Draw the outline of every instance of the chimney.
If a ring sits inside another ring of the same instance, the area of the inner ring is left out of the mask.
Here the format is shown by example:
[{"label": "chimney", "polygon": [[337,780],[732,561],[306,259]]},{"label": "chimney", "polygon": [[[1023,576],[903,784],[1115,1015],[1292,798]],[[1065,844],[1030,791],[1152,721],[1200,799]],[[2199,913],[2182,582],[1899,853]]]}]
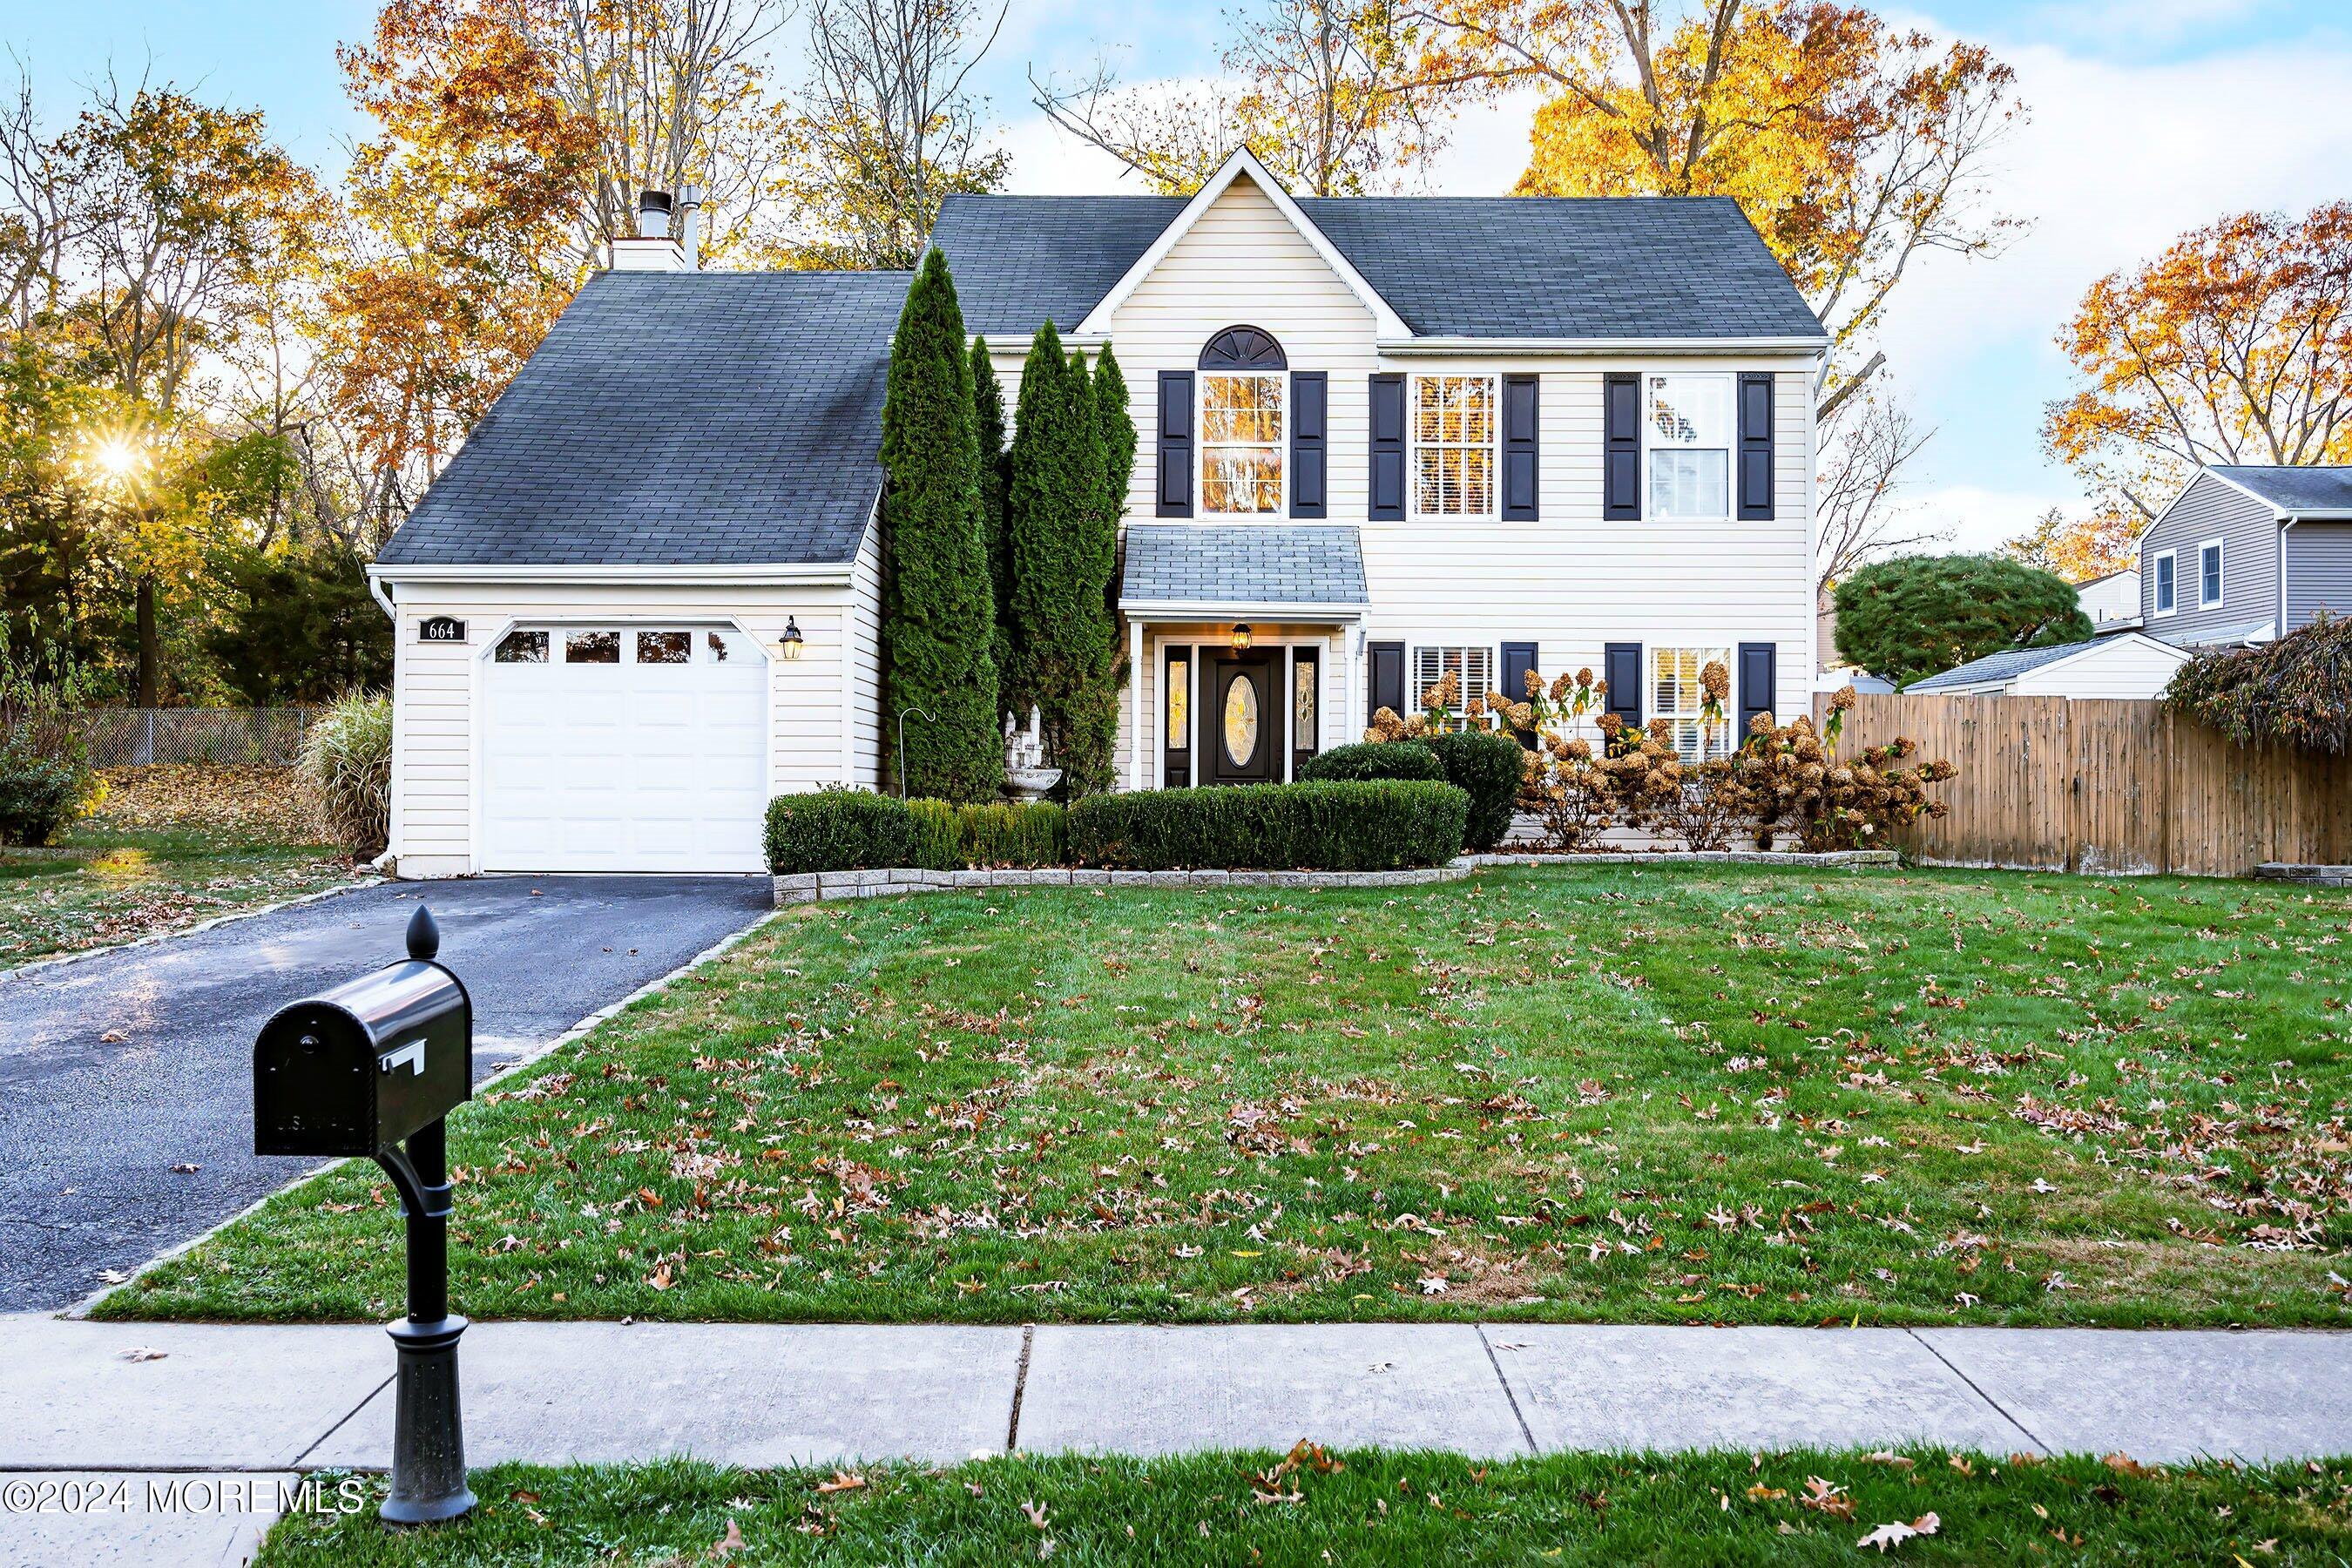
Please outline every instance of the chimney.
[{"label": "chimney", "polygon": [[677,240],[669,237],[672,199],[667,192],[649,189],[641,193],[638,204],[636,237],[616,237],[612,243],[613,270],[675,272],[685,269],[684,255]]},{"label": "chimney", "polygon": [[700,210],[704,195],[699,186],[689,184],[682,185],[678,194],[678,205],[682,212],[681,233],[684,271],[698,271],[700,235]]}]

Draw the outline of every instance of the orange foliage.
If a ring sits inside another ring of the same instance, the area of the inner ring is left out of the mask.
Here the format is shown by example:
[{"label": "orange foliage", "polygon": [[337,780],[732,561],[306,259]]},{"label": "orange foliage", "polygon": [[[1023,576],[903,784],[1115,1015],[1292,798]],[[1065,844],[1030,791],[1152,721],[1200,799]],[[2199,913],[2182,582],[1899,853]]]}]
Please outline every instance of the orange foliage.
[{"label": "orange foliage", "polygon": [[2189,233],[2145,265],[2103,278],[2090,288],[2056,340],[2082,378],[2077,391],[2048,409],[2043,432],[2049,449],[2089,480],[2111,510],[2151,518],[2199,463],[2325,464],[2352,459],[2352,202],[2317,207],[2299,221],[2274,215],[2243,213]]},{"label": "orange foliage", "polygon": [[2055,507],[2043,513],[2032,530],[2005,542],[2004,551],[2013,558],[2052,573],[2073,584],[2085,584],[2131,566],[2137,558],[2137,542],[2143,520],[2109,510],[2070,521]]}]

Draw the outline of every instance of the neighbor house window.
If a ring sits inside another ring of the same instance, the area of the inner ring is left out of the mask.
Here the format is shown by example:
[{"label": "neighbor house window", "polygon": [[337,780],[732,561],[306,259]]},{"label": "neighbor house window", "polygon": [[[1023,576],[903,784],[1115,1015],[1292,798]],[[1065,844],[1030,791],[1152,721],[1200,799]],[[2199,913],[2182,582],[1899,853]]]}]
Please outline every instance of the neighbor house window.
[{"label": "neighbor house window", "polygon": [[1416,649],[1415,680],[1407,699],[1421,709],[1425,694],[1449,673],[1454,677],[1461,690],[1450,706],[1452,717],[1443,722],[1445,729],[1455,731],[1467,727],[1466,710],[1470,701],[1486,697],[1491,691],[1493,656],[1491,648],[1481,647],[1422,647]]},{"label": "neighbor house window", "polygon": [[1728,755],[1730,749],[1730,716],[1711,722],[1702,714],[1706,699],[1700,677],[1706,665],[1715,661],[1730,669],[1730,650],[1720,647],[1674,648],[1658,647],[1651,651],[1651,714],[1670,723],[1676,751],[1686,763]]},{"label": "neighbor house window", "polygon": [[1414,507],[1418,515],[1486,517],[1495,514],[1498,399],[1496,377],[1469,375],[1414,376],[1412,426]]},{"label": "neighbor house window", "polygon": [[2223,543],[2220,539],[2200,543],[2199,554],[2200,571],[2200,608],[2208,608],[2221,605],[2223,596]]},{"label": "neighbor house window", "polygon": [[1204,513],[1230,515],[1273,515],[1283,508],[1284,395],[1286,377],[1283,374],[1203,374],[1201,377],[1202,496]]},{"label": "neighbor house window", "polygon": [[1717,520],[1729,516],[1730,451],[1733,442],[1733,384],[1730,376],[1716,374],[1655,374],[1647,378],[1648,406],[1646,429],[1648,510],[1653,518]]},{"label": "neighbor house window", "polygon": [[2177,611],[2177,560],[2175,552],[2168,551],[2154,556],[2153,613],[2158,616],[2169,616]]}]

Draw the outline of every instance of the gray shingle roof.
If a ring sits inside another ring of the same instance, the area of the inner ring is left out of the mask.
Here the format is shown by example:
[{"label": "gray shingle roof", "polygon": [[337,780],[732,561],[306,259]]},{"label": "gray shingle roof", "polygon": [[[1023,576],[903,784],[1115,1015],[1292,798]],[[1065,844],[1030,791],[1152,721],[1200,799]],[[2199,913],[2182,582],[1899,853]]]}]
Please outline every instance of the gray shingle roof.
[{"label": "gray shingle roof", "polygon": [[909,279],[907,273],[604,273],[593,276],[445,472],[376,558],[381,564],[775,564],[848,562],[856,554],[882,479],[877,450],[888,345]]},{"label": "gray shingle roof", "polygon": [[[1821,325],[1734,202],[1727,198],[1299,198],[1298,206],[1417,334],[1516,338],[1714,338],[1820,336]],[[1025,338],[1048,316],[1066,331],[1085,316],[1184,207],[1180,197],[957,196],[946,200],[930,239],[950,258],[968,325],[991,336]]]},{"label": "gray shingle roof", "polygon": [[1367,602],[1367,589],[1359,531],[1355,527],[1328,525],[1159,523],[1139,522],[1128,526],[1120,595],[1121,605],[1163,604],[1354,607]]},{"label": "gray shingle roof", "polygon": [[1913,693],[1932,692],[1956,686],[2005,681],[2039,668],[2073,656],[2096,646],[2097,639],[2067,644],[2002,651],[1973,660],[1904,688]]},{"label": "gray shingle roof", "polygon": [[2352,467],[2231,466],[2214,466],[2210,471],[2247,489],[2285,511],[2352,511]]}]

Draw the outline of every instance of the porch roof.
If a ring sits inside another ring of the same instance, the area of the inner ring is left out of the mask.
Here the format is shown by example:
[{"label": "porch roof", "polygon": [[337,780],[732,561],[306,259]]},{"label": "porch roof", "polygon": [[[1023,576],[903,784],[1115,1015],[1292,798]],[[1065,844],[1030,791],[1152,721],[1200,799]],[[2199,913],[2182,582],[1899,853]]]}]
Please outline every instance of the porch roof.
[{"label": "porch roof", "polygon": [[1354,620],[1363,612],[1369,598],[1359,529],[1344,524],[1230,524],[1136,522],[1128,526],[1118,607],[1129,616],[1223,617],[1277,614],[1302,620]]}]

